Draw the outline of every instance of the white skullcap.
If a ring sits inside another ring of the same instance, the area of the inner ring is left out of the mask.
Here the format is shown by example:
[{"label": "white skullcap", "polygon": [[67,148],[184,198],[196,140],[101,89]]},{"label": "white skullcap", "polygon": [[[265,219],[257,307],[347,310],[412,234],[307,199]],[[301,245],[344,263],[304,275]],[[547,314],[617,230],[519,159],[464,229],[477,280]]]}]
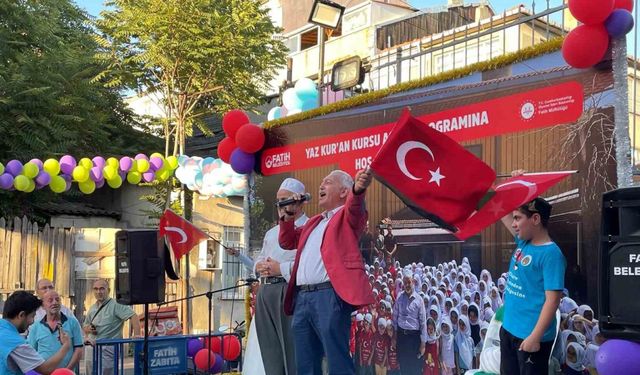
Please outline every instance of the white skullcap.
[{"label": "white skullcap", "polygon": [[303,183],[296,179],[292,178],[286,178],[281,184],[279,189],[281,190],[285,190],[298,194],[304,194],[305,192],[305,187]]},{"label": "white skullcap", "polygon": [[372,314],[368,313],[367,313],[364,318],[367,322],[371,323],[372,321]]},{"label": "white skullcap", "polygon": [[386,319],[381,317],[382,318],[379,318],[378,322],[378,326],[382,326],[386,327],[387,323],[387,320]]},{"label": "white skullcap", "polygon": [[359,322],[364,320],[364,315],[360,313],[359,312],[356,316],[356,321]]},{"label": "white skullcap", "polygon": [[393,325],[393,321],[390,319],[388,320],[387,321],[387,327],[389,327]]}]

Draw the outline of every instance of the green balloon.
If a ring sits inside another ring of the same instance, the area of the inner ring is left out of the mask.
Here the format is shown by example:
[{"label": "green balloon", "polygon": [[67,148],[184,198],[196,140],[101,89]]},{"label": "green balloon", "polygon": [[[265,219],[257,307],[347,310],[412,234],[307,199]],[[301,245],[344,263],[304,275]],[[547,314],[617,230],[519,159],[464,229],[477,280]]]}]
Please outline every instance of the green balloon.
[{"label": "green balloon", "polygon": [[27,177],[31,179],[35,178],[38,174],[39,173],[39,169],[37,165],[31,162],[29,162],[24,165],[22,173]]},{"label": "green balloon", "polygon": [[130,184],[134,184],[135,185],[140,183],[142,175],[138,172],[129,172],[127,175],[127,180]]},{"label": "green balloon", "polygon": [[149,161],[148,161],[145,159],[138,159],[136,165],[137,163],[137,171],[141,173],[144,173],[148,171],[150,166]]},{"label": "green balloon", "polygon": [[14,186],[16,190],[21,191],[25,191],[29,186],[29,178],[23,175],[19,175],[15,177],[14,182]]},{"label": "green balloon", "polygon": [[78,182],[84,182],[88,180],[89,178],[89,171],[81,165],[77,165],[73,170],[72,175],[74,180]]},{"label": "green balloon", "polygon": [[59,176],[53,176],[49,184],[49,188],[55,193],[61,193],[65,191],[66,187],[66,182],[63,177]]},{"label": "green balloon", "polygon": [[117,167],[114,167],[110,165],[108,165],[103,168],[103,173],[104,179],[108,181],[109,180],[113,179],[114,177],[118,175],[117,172]]},{"label": "green balloon", "polygon": [[177,168],[178,166],[178,159],[174,156],[173,155],[166,158],[166,162],[167,162],[169,166],[172,170]]},{"label": "green balloon", "polygon": [[85,194],[90,194],[94,192],[96,187],[95,182],[90,179],[87,180],[78,184],[79,188],[80,191]]},{"label": "green balloon", "polygon": [[93,167],[93,163],[91,159],[85,157],[80,160],[78,164],[79,165],[83,167],[87,170],[89,170]]},{"label": "green balloon", "polygon": [[48,159],[44,162],[43,166],[43,170],[53,177],[58,175],[60,171],[60,165],[58,160],[54,159]]},{"label": "green balloon", "polygon": [[29,193],[34,191],[36,186],[34,181],[33,180],[29,180],[29,184],[25,190],[24,191],[24,192]]},{"label": "green balloon", "polygon": [[0,164],[0,175],[3,174],[5,169],[3,164],[1,162]]},{"label": "green balloon", "polygon": [[109,179],[108,178],[107,183],[111,188],[115,189],[119,188],[122,184],[123,183],[122,178],[118,175],[117,175],[111,179]]},{"label": "green balloon", "polygon": [[163,182],[167,180],[171,177],[172,173],[173,172],[169,169],[162,169],[157,172],[156,173],[156,178]]}]

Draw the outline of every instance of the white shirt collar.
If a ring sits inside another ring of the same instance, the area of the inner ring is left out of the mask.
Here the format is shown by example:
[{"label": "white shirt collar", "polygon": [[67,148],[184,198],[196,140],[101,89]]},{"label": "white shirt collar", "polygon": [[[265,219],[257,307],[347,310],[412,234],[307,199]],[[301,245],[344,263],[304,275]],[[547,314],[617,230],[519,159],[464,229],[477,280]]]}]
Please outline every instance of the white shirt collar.
[{"label": "white shirt collar", "polygon": [[299,218],[295,220],[294,225],[297,227],[304,225],[308,219],[308,217],[303,213]]},{"label": "white shirt collar", "polygon": [[326,219],[330,219],[335,215],[337,211],[341,209],[344,205],[342,205],[330,211],[324,211],[322,214],[323,218]]}]

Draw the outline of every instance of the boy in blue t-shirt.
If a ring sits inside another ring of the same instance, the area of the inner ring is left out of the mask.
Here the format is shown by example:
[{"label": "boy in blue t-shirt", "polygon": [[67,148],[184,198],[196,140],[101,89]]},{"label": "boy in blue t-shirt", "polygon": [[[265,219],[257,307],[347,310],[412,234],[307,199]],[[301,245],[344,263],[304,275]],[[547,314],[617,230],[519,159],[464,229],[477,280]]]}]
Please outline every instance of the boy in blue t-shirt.
[{"label": "boy in blue t-shirt", "polygon": [[[517,247],[511,259],[507,284],[505,290],[504,319],[500,334],[501,366],[501,374],[516,375],[547,374],[550,354],[556,334],[555,314],[561,300],[566,266],[566,261],[560,249],[549,237],[547,227],[551,212],[551,205],[542,198],[538,198],[520,207],[511,214],[501,220],[514,236]],[[514,175],[522,174],[522,171],[516,171]]]}]

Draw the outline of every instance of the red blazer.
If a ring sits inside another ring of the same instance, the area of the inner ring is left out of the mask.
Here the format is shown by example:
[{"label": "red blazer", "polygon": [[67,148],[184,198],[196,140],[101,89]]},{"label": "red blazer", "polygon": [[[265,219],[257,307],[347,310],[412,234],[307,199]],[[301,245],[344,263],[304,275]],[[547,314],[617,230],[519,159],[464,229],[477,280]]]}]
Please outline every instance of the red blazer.
[{"label": "red blazer", "polygon": [[[369,305],[375,302],[372,291],[364,270],[364,263],[359,248],[358,240],[366,225],[368,214],[365,206],[364,193],[357,195],[350,192],[344,205],[330,221],[326,228],[321,246],[321,256],[332,286],[341,299],[357,308],[357,307]],[[280,221],[279,241],[281,248],[290,250],[299,249],[296,256],[284,302],[284,312],[289,315],[293,314],[296,291],[296,279],[300,258],[306,242],[313,229],[314,229],[324,217],[320,214],[309,219],[303,227],[295,228],[294,221]]]}]

